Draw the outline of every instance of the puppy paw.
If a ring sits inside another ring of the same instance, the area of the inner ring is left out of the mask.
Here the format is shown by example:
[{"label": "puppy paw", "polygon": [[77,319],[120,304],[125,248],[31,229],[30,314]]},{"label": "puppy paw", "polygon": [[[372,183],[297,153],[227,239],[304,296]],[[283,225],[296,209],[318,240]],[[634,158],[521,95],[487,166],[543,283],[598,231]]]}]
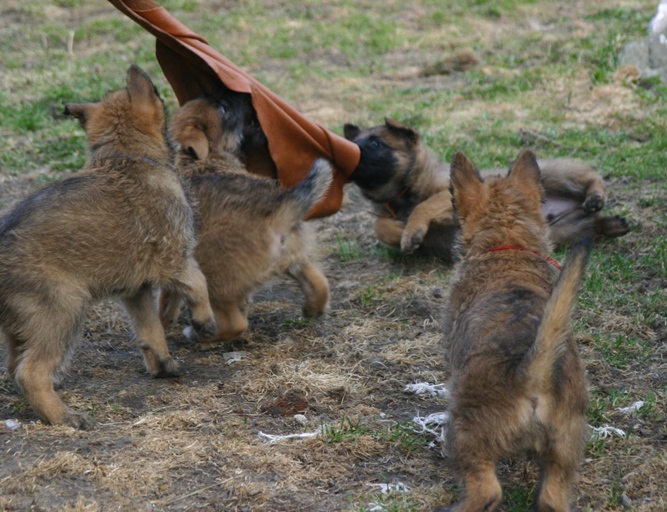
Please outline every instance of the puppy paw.
[{"label": "puppy paw", "polygon": [[171,378],[180,376],[180,373],[178,365],[175,360],[171,357],[167,357],[159,360],[158,364],[158,368],[154,375],[155,378]]},{"label": "puppy paw", "polygon": [[200,339],[210,339],[214,337],[216,333],[217,327],[214,319],[211,318],[201,323],[193,319],[191,321],[191,325],[194,331],[196,332]]},{"label": "puppy paw", "polygon": [[302,308],[302,313],[303,317],[308,318],[314,319],[318,318],[324,314],[327,309],[319,307],[306,304]]},{"label": "puppy paw", "polygon": [[200,350],[203,351],[208,351],[214,349],[214,346],[210,341],[206,340],[200,340],[198,345]]},{"label": "puppy paw", "polygon": [[68,411],[67,415],[64,419],[64,424],[80,430],[87,430],[91,428],[95,425],[95,421],[88,413],[69,410]]},{"label": "puppy paw", "polygon": [[605,202],[602,196],[598,193],[594,193],[586,197],[586,198],[582,206],[585,212],[585,213],[589,214],[597,212],[601,210],[604,206]]},{"label": "puppy paw", "polygon": [[426,234],[427,229],[423,227],[419,227],[416,229],[409,229],[407,228],[403,231],[401,239],[401,251],[405,253],[411,253],[418,249],[423,241]]},{"label": "puppy paw", "polygon": [[609,237],[619,237],[628,233],[631,229],[629,222],[625,218],[618,215],[613,216],[607,216],[596,219],[596,227],[599,234]]}]

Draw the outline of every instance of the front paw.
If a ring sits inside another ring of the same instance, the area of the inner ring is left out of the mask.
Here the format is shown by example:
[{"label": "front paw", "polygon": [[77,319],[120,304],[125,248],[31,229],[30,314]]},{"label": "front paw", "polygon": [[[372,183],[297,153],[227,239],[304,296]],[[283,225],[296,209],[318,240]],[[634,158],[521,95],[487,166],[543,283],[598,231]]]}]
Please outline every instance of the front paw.
[{"label": "front paw", "polygon": [[69,410],[66,416],[64,419],[63,423],[77,429],[83,430],[87,430],[91,428],[95,425],[95,421],[88,413]]},{"label": "front paw", "polygon": [[177,362],[171,357],[169,356],[165,358],[160,358],[158,361],[158,366],[157,371],[152,375],[156,378],[172,378],[180,376],[180,371]]},{"label": "front paw", "polygon": [[411,229],[408,227],[402,232],[401,243],[401,251],[408,254],[414,252],[420,246],[423,241],[426,234],[427,229],[424,227],[419,227],[415,229]]},{"label": "front paw", "polygon": [[600,211],[604,207],[605,201],[603,197],[599,193],[595,193],[588,196],[585,200],[583,204],[583,208],[585,213],[589,214],[594,213]]}]

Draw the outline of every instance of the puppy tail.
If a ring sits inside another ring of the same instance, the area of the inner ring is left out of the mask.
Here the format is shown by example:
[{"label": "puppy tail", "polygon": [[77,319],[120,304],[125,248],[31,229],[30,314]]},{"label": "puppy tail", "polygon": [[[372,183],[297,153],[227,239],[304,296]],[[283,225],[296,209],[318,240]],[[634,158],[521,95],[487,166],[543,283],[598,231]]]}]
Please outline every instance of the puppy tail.
[{"label": "puppy tail", "polygon": [[307,213],[310,209],[322,199],[333,181],[332,166],[326,159],[317,159],[313,164],[306,178],[294,186],[282,192],[278,198],[279,206],[274,216],[273,228],[278,232],[285,232],[291,230]]},{"label": "puppy tail", "polygon": [[564,265],[562,271],[546,304],[544,313],[529,360],[529,374],[539,382],[538,387],[543,389],[552,385],[553,381],[554,365],[567,346],[570,341],[571,318],[575,308],[578,291],[583,274],[593,246],[593,239],[589,236],[585,236],[576,243],[570,252]]}]

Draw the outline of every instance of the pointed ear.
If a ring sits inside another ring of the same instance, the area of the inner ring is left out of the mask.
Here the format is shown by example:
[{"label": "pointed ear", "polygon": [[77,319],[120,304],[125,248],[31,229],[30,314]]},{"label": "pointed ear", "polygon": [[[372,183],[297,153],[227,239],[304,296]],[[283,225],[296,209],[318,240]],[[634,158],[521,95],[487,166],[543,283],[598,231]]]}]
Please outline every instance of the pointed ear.
[{"label": "pointed ear", "polygon": [[72,116],[76,118],[79,122],[82,128],[86,129],[85,128],[86,123],[88,116],[87,114],[90,108],[91,104],[89,103],[67,103],[65,107],[63,114],[67,116]]},{"label": "pointed ear", "polygon": [[527,149],[521,152],[511,167],[508,175],[511,179],[520,180],[523,182],[530,182],[539,184],[541,180],[541,173],[535,156],[533,152]]},{"label": "pointed ear", "polygon": [[194,127],[189,127],[180,134],[177,141],[180,145],[182,150],[196,160],[204,160],[208,157],[209,151],[209,142],[204,131]]},{"label": "pointed ear", "polygon": [[477,203],[484,185],[479,173],[472,161],[462,151],[457,151],[453,156],[451,164],[450,177],[450,188],[454,201],[455,207],[460,217],[465,217],[473,204]]},{"label": "pointed ear", "polygon": [[127,89],[132,103],[136,100],[141,101],[152,101],[159,98],[159,94],[150,78],[142,69],[135,65],[133,65],[128,69],[127,76]]},{"label": "pointed ear", "polygon": [[357,137],[360,132],[361,131],[359,127],[353,124],[348,123],[344,125],[344,137],[348,140],[352,141]]},{"label": "pointed ear", "polygon": [[402,124],[390,117],[385,117],[385,124],[387,128],[396,133],[398,133],[412,144],[416,144],[419,140],[419,134],[414,130],[409,127]]}]

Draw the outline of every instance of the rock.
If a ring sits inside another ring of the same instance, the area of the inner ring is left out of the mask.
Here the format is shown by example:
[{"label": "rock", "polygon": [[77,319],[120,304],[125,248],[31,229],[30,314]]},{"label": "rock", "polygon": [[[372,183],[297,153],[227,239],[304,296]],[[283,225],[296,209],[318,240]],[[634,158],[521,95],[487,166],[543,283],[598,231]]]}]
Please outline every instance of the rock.
[{"label": "rock", "polygon": [[632,65],[636,67],[637,69],[642,70],[649,67],[649,47],[647,38],[638,41],[634,41],[627,44],[620,52],[618,58],[618,62],[619,66],[625,66]]},{"label": "rock", "polygon": [[[667,67],[667,37],[662,33],[660,34],[654,35],[648,38],[648,66],[643,66],[653,69],[658,69]],[[639,69],[644,69],[640,67]]]},{"label": "rock", "polygon": [[624,509],[628,510],[632,509],[632,505],[633,505],[632,501],[626,494],[622,494],[621,499],[621,505],[622,505]]},{"label": "rock", "polygon": [[667,32],[662,32],[639,40],[628,43],[620,52],[618,56],[618,72],[615,78],[621,81],[635,81],[635,79],[629,80],[623,80],[623,69],[627,70],[633,67],[640,71],[639,85],[647,89],[651,89],[657,85],[661,84],[667,84]]}]

